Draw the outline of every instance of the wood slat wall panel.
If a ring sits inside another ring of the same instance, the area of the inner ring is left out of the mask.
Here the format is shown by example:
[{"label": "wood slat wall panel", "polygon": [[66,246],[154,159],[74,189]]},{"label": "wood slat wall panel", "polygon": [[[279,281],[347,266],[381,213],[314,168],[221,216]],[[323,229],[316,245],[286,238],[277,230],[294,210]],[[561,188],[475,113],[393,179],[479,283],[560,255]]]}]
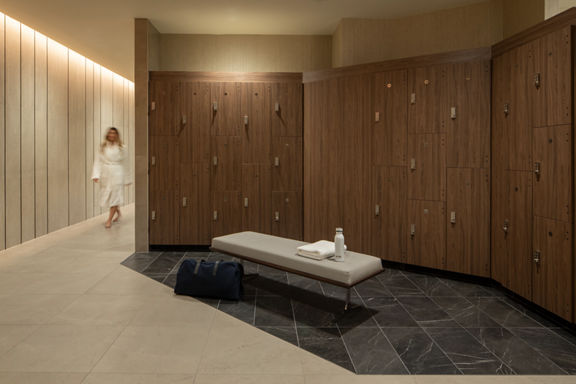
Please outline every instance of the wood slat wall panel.
[{"label": "wood slat wall panel", "polygon": [[35,46],[35,151],[35,236],[42,236],[48,233],[48,166],[47,162],[48,156],[48,128],[47,124],[48,108],[48,92],[47,73],[48,69],[47,56],[47,38],[40,34],[36,33],[35,36],[36,41]]},{"label": "wood slat wall panel", "polygon": [[23,25],[22,24],[21,29],[21,135],[21,197],[22,205],[21,209],[22,223],[22,242],[35,238],[35,123],[35,38],[35,34],[33,30]]},{"label": "wood slat wall panel", "polygon": [[5,119],[6,123],[5,140],[5,161],[6,173],[5,177],[6,209],[6,248],[16,245],[21,243],[21,226],[22,222],[21,211],[21,53],[20,49],[21,43],[20,23],[7,16],[6,20],[5,73],[5,90],[6,94],[5,105],[6,114]]},{"label": "wood slat wall panel", "polygon": [[[5,16],[0,13],[0,151],[5,152],[5,81]],[[5,188],[0,188],[0,251],[6,248],[6,216],[5,193]],[[0,181],[4,182],[5,178],[5,156],[0,156]]]},{"label": "wood slat wall panel", "polygon": [[91,178],[94,161],[95,152],[94,151],[94,63],[87,59],[85,68],[86,74],[86,78],[85,95],[86,99],[85,120],[86,129],[85,132],[85,152],[86,156],[85,165],[85,184],[86,196],[85,200],[86,212],[86,217],[90,218],[94,216],[94,191],[93,182]]},{"label": "wood slat wall panel", "polygon": [[[94,142],[93,140],[94,148],[94,156],[96,157],[100,150],[101,143],[103,142],[102,125],[102,83],[101,79],[102,67],[96,64],[94,66],[94,105],[93,126]],[[100,185],[97,183],[93,183],[94,197],[94,214],[97,215],[101,213],[102,209],[100,206]]]}]

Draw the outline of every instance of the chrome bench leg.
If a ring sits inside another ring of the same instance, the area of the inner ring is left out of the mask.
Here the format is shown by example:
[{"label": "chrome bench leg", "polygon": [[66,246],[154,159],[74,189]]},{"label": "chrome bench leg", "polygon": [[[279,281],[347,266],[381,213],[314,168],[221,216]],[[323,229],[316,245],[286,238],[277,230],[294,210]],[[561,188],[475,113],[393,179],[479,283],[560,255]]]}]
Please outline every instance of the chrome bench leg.
[{"label": "chrome bench leg", "polygon": [[345,310],[346,311],[349,309],[351,296],[351,290],[352,289],[348,288],[346,293],[346,297]]}]

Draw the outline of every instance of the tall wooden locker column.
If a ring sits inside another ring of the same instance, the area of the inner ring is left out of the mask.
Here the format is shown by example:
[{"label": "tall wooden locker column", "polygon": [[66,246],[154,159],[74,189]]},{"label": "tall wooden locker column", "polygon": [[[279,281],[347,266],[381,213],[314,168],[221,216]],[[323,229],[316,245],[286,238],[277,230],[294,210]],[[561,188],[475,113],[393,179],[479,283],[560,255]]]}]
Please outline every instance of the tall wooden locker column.
[{"label": "tall wooden locker column", "polygon": [[493,164],[492,204],[493,208],[492,247],[492,277],[509,289],[568,320],[574,321],[574,283],[573,210],[574,182],[573,87],[574,74],[572,26],[561,25],[553,29],[555,20],[550,20],[547,33],[528,31],[519,43],[505,41],[495,47],[493,93],[493,135],[492,148],[499,161]]}]

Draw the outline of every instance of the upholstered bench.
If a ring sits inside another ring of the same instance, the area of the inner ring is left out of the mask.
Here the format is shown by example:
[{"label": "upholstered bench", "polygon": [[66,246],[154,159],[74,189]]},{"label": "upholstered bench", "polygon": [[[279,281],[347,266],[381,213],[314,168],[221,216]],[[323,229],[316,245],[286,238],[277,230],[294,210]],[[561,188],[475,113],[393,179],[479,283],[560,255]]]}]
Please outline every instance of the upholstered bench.
[{"label": "upholstered bench", "polygon": [[211,250],[230,255],[239,259],[249,261],[342,287],[347,288],[346,302],[345,309],[348,309],[350,301],[350,289],[356,285],[382,272],[383,268],[380,259],[368,255],[347,251],[344,262],[336,262],[328,259],[322,260],[315,260],[297,255],[297,248],[308,243],[254,232],[241,232],[212,239]]}]

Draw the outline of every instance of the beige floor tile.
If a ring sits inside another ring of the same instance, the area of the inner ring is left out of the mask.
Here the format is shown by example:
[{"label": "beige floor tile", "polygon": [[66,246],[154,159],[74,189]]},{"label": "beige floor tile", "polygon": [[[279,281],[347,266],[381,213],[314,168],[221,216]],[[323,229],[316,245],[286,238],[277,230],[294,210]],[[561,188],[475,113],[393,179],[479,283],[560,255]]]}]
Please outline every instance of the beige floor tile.
[{"label": "beige floor tile", "polygon": [[85,373],[0,373],[0,384],[81,384],[86,375]]},{"label": "beige floor tile", "polygon": [[5,325],[27,325],[44,324],[62,311],[78,298],[78,295],[36,295],[15,294],[11,295],[0,296],[0,324]]},{"label": "beige floor tile", "polygon": [[61,325],[112,325],[127,326],[137,314],[139,310],[149,302],[144,296],[122,296],[100,295],[82,295],[63,311],[50,320],[48,324]]},{"label": "beige floor tile", "polygon": [[358,375],[352,373],[345,375],[324,374],[306,375],[305,378],[305,384],[378,384],[382,383],[389,384],[415,384],[414,377],[406,375],[402,376],[386,375],[387,376],[379,375]]},{"label": "beige floor tile", "polygon": [[0,372],[89,372],[94,366],[122,331],[122,327],[82,326],[67,326],[49,325],[40,327],[23,341],[0,357]]},{"label": "beige floor tile", "polygon": [[307,351],[300,349],[300,356],[302,367],[303,373],[307,375],[310,374],[327,374],[350,375],[354,375],[353,373],[346,369],[324,359]]},{"label": "beige floor tile", "polygon": [[131,325],[140,326],[192,326],[204,329],[209,331],[213,319],[217,310],[210,306],[188,297],[174,295],[164,298],[150,299],[145,306],[140,309],[132,321]]},{"label": "beige floor tile", "polygon": [[211,374],[303,374],[299,355],[300,350],[296,347],[240,321],[222,313],[217,313],[215,317],[212,330],[210,334],[199,373]]},{"label": "beige floor tile", "polygon": [[190,374],[196,373],[198,366],[207,337],[207,330],[190,327],[163,327],[159,326],[149,327],[138,327],[131,326],[127,327],[94,369],[93,372],[125,373]]},{"label": "beige floor tile", "polygon": [[213,375],[199,374],[194,384],[268,384],[272,383],[277,384],[305,384],[304,377],[300,375],[235,375]]},{"label": "beige floor tile", "polygon": [[80,273],[42,273],[20,274],[21,281],[27,283],[22,285],[18,293],[25,294],[84,294],[113,271],[109,269],[102,271],[95,268],[92,272]]},{"label": "beige floor tile", "polygon": [[95,286],[86,293],[93,294],[124,295],[144,295],[149,297],[154,296],[160,296],[165,297],[173,295],[173,290],[166,286],[147,277],[125,267],[121,266],[121,268],[115,270],[102,280]]},{"label": "beige floor tile", "polygon": [[98,373],[90,373],[82,383],[83,384],[195,384],[195,379],[194,375],[168,375],[146,374],[120,374]]},{"label": "beige floor tile", "polygon": [[30,335],[34,331],[36,330],[38,326],[6,325],[0,325],[0,356],[5,353],[10,349]]}]

